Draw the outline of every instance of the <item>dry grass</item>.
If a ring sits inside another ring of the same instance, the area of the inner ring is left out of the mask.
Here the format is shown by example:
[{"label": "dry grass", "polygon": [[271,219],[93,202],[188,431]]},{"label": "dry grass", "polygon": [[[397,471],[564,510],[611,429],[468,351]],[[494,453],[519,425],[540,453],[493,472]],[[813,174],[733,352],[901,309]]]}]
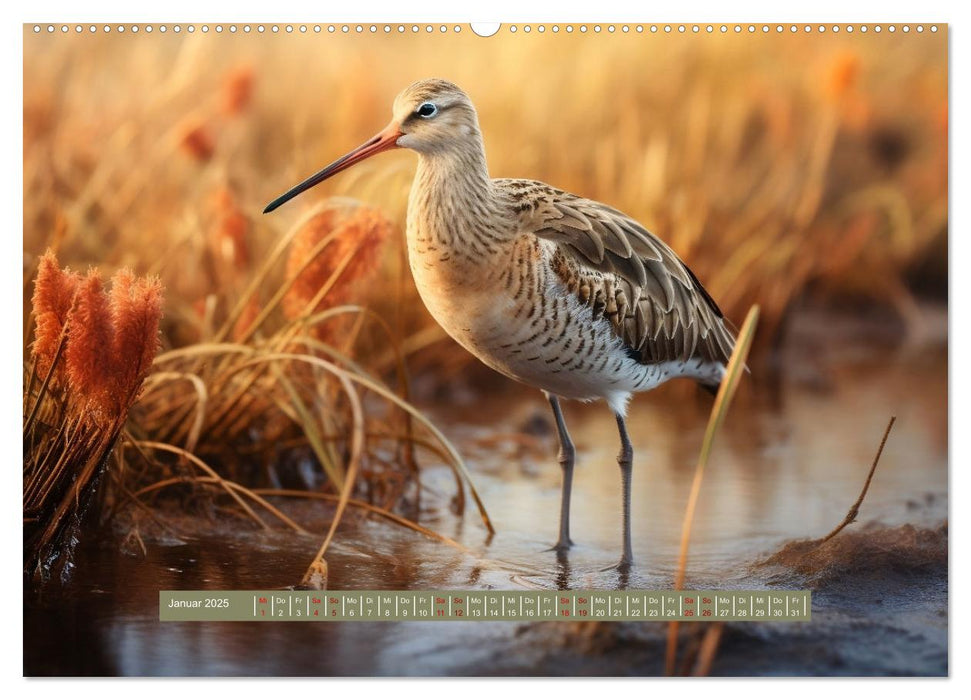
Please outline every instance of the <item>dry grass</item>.
[{"label": "dry grass", "polygon": [[[328,203],[294,226],[253,274],[246,274],[245,224],[229,195],[216,192],[210,263],[221,266],[221,294],[211,293],[198,322],[198,341],[156,355],[161,305],[157,281],[138,279],[125,270],[116,273],[108,294],[95,270],[84,276],[59,268],[50,252],[40,260],[33,303],[37,319],[31,372],[44,372],[39,392],[29,383],[25,433],[25,542],[31,541],[31,558],[24,564],[33,567],[66,516],[60,509],[53,520],[45,497],[62,495],[48,483],[84,471],[70,493],[94,487],[120,434],[125,435],[111,477],[112,508],[153,506],[159,497],[177,498],[184,507],[202,498],[263,528],[282,525],[305,535],[307,531],[260,493],[286,500],[301,492],[278,487],[280,483],[296,483],[318,496],[334,495],[336,510],[313,567],[326,571],[325,553],[348,505],[449,543],[394,509],[417,513],[420,484],[415,452],[424,449],[455,469],[458,512],[463,512],[467,484],[488,530],[492,526],[459,455],[432,424],[407,402],[408,386],[399,350],[387,324],[353,302],[362,295],[355,291],[375,278],[374,259],[395,227],[379,212],[346,199]],[[399,379],[397,390],[388,387],[378,373],[355,360],[357,338],[372,331],[391,352],[390,372]],[[73,424],[94,426],[97,441]],[[42,399],[59,402],[52,418]],[[48,429],[31,443],[37,423]],[[262,301],[274,277],[280,285]],[[318,468],[309,475],[300,466],[309,462]],[[46,530],[35,547],[33,530]]]},{"label": "dry grass", "polygon": [[[323,557],[348,505],[356,494],[365,497],[371,511],[427,535],[427,529],[392,511],[400,507],[415,513],[420,485],[414,454],[415,448],[428,449],[455,469],[459,511],[463,509],[467,485],[488,528],[492,527],[457,452],[428,420],[407,402],[408,389],[399,352],[386,324],[362,307],[348,303],[360,297],[358,289],[374,280],[376,268],[370,264],[395,228],[380,212],[348,200],[328,202],[297,223],[280,241],[210,335],[199,342],[161,354],[134,417],[138,432],[157,436],[192,461],[198,476],[188,480],[179,462],[163,462],[141,450],[138,456],[152,468],[125,474],[124,489],[143,496],[192,484],[233,496],[240,505],[243,492],[254,502],[258,491],[282,498],[295,497],[293,489],[268,488],[281,483],[299,483],[299,463],[309,460],[321,470],[304,488],[335,495],[336,511],[315,563],[325,568]],[[362,332],[372,330],[392,352],[399,383],[396,391],[358,361],[356,343]],[[284,268],[281,282],[267,300],[254,304],[277,268]],[[159,442],[135,441],[138,448],[162,449]],[[414,422],[433,437],[430,443],[413,429]],[[247,507],[245,513],[264,527],[266,523]]]}]

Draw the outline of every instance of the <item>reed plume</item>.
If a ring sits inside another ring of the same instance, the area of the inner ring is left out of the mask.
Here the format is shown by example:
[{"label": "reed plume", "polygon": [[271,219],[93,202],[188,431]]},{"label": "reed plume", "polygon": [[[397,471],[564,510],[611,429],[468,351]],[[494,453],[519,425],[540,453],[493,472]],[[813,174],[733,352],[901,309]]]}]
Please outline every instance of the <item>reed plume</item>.
[{"label": "reed plume", "polygon": [[215,139],[205,124],[193,124],[186,127],[183,132],[180,141],[180,145],[185,153],[198,162],[206,162],[212,159],[215,152]]},{"label": "reed plume", "polygon": [[36,327],[31,356],[34,367],[29,376],[45,378],[38,388],[29,379],[25,386],[25,405],[30,407],[24,425],[24,570],[46,577],[54,565],[68,555],[77,539],[67,535],[69,529],[77,526],[92,497],[159,347],[158,331],[162,310],[161,282],[154,278],[138,278],[125,269],[113,275],[110,291],[106,291],[99,272],[92,270],[83,278],[67,269],[60,269],[53,253],[49,251],[40,260],[32,301]]},{"label": "reed plume", "polygon": [[[47,376],[53,365],[62,342],[62,338],[80,278],[68,268],[60,269],[53,253],[49,251],[40,260],[32,303],[35,321],[35,339],[32,352],[37,375],[43,379]],[[51,380],[56,383],[59,378],[56,374]]]},{"label": "reed plume", "polygon": [[247,110],[252,98],[254,79],[254,73],[251,66],[243,65],[235,68],[228,73],[223,84],[221,96],[221,111],[228,116],[238,116]]},{"label": "reed plume", "polygon": [[860,58],[856,52],[849,50],[844,50],[833,56],[827,67],[823,84],[824,92],[827,98],[835,102],[840,100],[850,93],[857,81],[860,69]]},{"label": "reed plume", "polygon": [[133,403],[159,349],[158,327],[162,314],[162,291],[160,282],[155,278],[138,278],[129,270],[121,270],[112,277],[112,287],[109,302],[113,332],[112,347],[113,373],[119,412],[126,411]]},{"label": "reed plume", "polygon": [[105,351],[112,346],[112,324],[108,300],[98,270],[91,270],[79,286],[76,305],[69,320],[69,327],[64,356],[69,389],[71,393],[72,402],[82,404],[79,409],[89,413],[92,419],[109,424],[114,412],[111,407],[116,382],[112,366],[114,357]]},{"label": "reed plume", "polygon": [[[291,320],[303,317],[356,300],[366,294],[368,283],[374,277],[386,241],[395,227],[380,210],[348,201],[334,200],[304,224],[294,239],[287,262],[286,275],[293,283],[283,300],[284,314]],[[321,341],[334,338],[333,326],[316,325],[309,331]]]},{"label": "reed plume", "polygon": [[213,221],[210,231],[210,243],[215,257],[236,270],[244,270],[249,266],[250,258],[248,239],[251,227],[249,219],[242,210],[234,193],[227,187],[219,187],[211,197],[209,207]]}]

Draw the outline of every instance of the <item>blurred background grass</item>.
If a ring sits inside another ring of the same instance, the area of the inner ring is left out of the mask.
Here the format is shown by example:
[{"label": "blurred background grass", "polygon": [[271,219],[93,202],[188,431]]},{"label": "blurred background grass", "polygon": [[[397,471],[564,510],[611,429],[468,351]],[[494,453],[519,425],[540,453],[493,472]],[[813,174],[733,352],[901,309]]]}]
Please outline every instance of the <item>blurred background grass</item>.
[{"label": "blurred background grass", "polygon": [[[765,34],[523,33],[478,38],[469,31],[441,33],[436,31],[348,34],[232,34],[35,34],[25,27],[24,206],[25,286],[38,255],[49,245],[70,265],[132,266],[138,273],[160,273],[166,288],[165,344],[173,347],[203,338],[206,298],[216,319],[226,314],[257,263],[302,213],[330,194],[349,195],[379,207],[402,227],[415,156],[404,151],[380,157],[343,175],[271,218],[259,214],[265,202],[385,125],[394,95],[413,80],[436,75],[453,80],[468,92],[479,110],[492,175],[536,178],[621,208],[673,245],[736,323],[752,302],[762,307],[761,354],[781,339],[788,312],[805,300],[891,309],[910,331],[921,324],[917,295],[946,299],[947,243],[947,87],[946,30],[920,34]],[[402,271],[400,236],[392,236],[365,294],[415,349],[441,338]],[[470,361],[449,343],[426,368]]]}]

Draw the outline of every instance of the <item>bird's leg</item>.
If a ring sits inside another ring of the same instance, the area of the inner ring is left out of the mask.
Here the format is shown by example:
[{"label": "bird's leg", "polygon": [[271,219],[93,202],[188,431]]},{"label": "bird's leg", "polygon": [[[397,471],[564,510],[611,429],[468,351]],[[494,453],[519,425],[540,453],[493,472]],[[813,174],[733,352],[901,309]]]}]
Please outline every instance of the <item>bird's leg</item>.
[{"label": "bird's leg", "polygon": [[617,459],[621,470],[623,502],[623,554],[618,566],[621,571],[629,570],[632,563],[631,530],[630,517],[631,485],[633,450],[626,427],[625,419],[621,413],[615,414],[621,442],[621,449]]},{"label": "bird's leg", "polygon": [[575,457],[575,448],[569,434],[563,417],[558,398],[548,394],[548,398],[553,411],[556,423],[559,441],[558,460],[563,473],[559,537],[557,543],[553,549],[558,552],[565,552],[573,544],[569,536],[570,502],[571,498],[572,480]]}]

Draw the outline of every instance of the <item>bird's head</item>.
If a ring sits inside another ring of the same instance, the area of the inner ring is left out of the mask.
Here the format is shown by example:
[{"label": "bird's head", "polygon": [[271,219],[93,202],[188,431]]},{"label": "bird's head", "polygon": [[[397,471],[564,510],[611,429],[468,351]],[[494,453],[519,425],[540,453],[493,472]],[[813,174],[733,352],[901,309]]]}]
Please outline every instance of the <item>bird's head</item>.
[{"label": "bird's head", "polygon": [[428,155],[456,148],[467,142],[475,142],[480,136],[476,112],[468,96],[457,86],[450,82],[439,79],[429,79],[414,83],[399,94],[394,101],[392,124],[396,124],[401,134],[397,140],[397,145]]},{"label": "bird's head", "polygon": [[396,97],[393,104],[391,122],[381,131],[362,145],[343,156],[283,194],[265,208],[264,213],[270,212],[296,196],[334,175],[378,153],[395,148],[408,148],[427,156],[460,151],[479,142],[480,134],[476,112],[467,95],[453,83],[440,79],[426,79],[412,84]]}]

